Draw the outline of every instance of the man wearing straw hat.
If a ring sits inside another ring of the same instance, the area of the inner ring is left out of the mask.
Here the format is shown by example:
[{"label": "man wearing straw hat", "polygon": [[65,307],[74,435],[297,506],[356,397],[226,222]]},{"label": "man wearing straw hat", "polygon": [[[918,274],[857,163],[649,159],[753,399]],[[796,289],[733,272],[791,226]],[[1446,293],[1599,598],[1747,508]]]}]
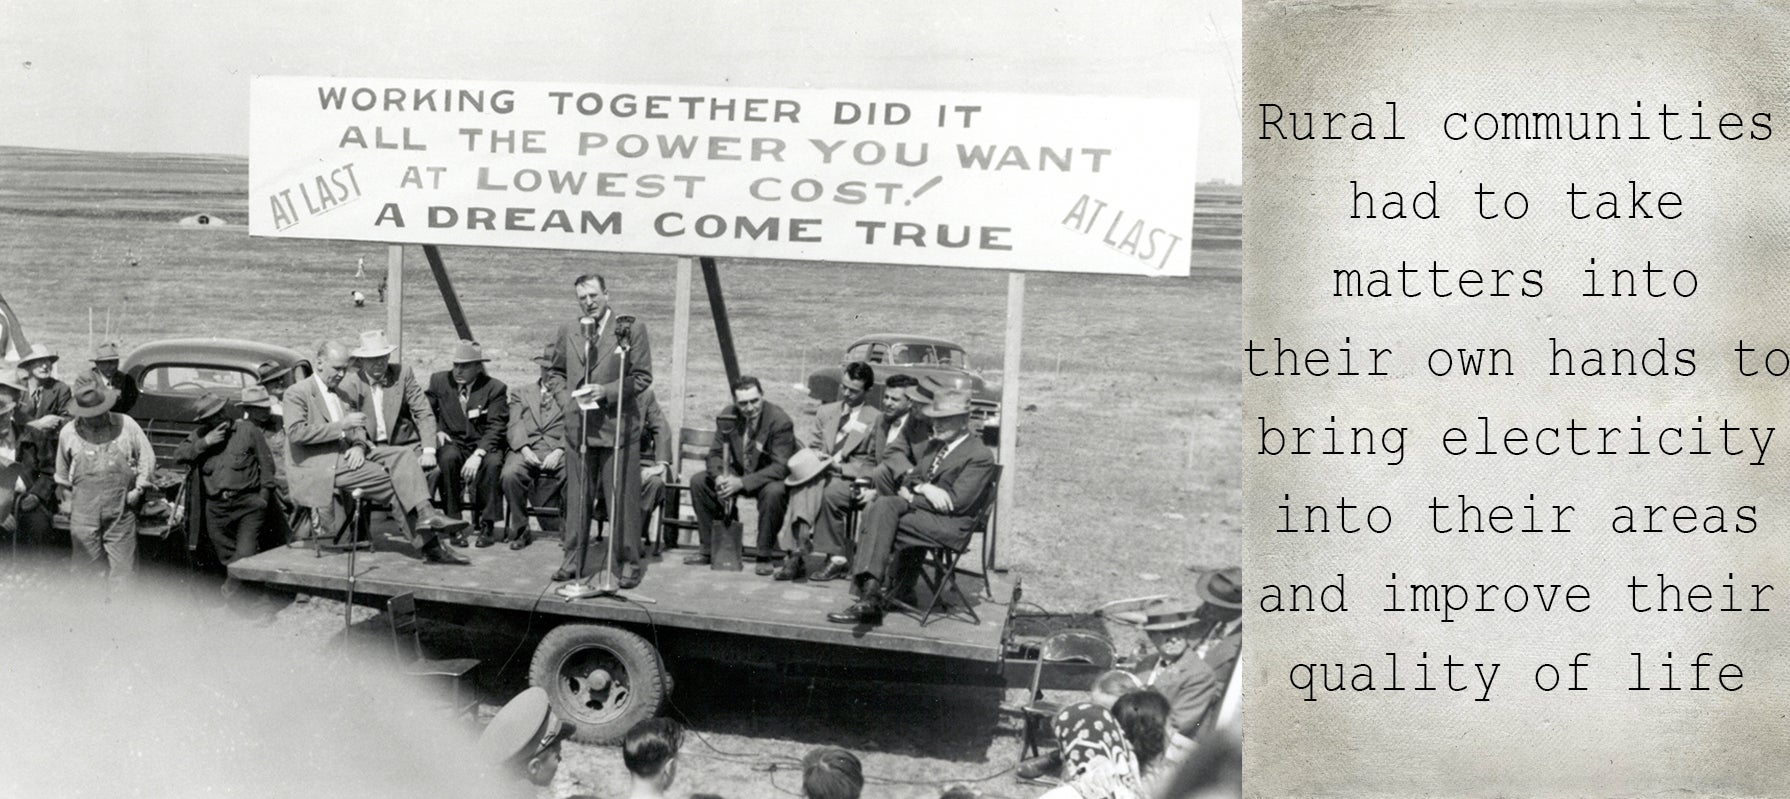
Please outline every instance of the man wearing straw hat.
[{"label": "man wearing straw hat", "polygon": [[120,359],[119,348],[116,343],[109,342],[99,345],[92,359],[94,366],[92,373],[101,384],[119,392],[119,398],[113,412],[128,414],[139,396],[139,389],[134,379],[119,370]]},{"label": "man wearing straw hat", "polygon": [[[208,394],[200,400],[198,426],[171,455],[172,461],[189,466],[186,485],[188,551],[197,550],[202,536],[210,542],[219,562],[226,565],[257,553],[270,516],[278,516],[281,510],[270,504],[274,476],[273,457],[259,428],[243,419],[225,418],[226,401]],[[255,386],[245,388],[245,403],[269,404],[265,390]],[[228,594],[236,590],[236,580],[227,579],[223,590]]]},{"label": "man wearing straw hat", "polygon": [[[844,611],[828,614],[828,621],[845,624],[880,624],[884,611],[884,582],[906,570],[890,575],[890,564],[916,547],[948,547],[960,550],[967,542],[982,505],[991,499],[984,494],[994,475],[995,457],[969,430],[970,391],[953,389],[938,392],[924,413],[932,422],[932,438],[916,457],[917,467],[907,475],[897,496],[879,496],[865,512],[851,573],[859,589],[860,599]],[[897,592],[906,586],[891,586]]]},{"label": "man wearing straw hat", "polygon": [[1176,599],[1160,599],[1146,607],[1142,628],[1158,651],[1139,663],[1137,672],[1146,685],[1170,699],[1170,728],[1176,732],[1174,744],[1183,749],[1189,745],[1208,709],[1221,697],[1241,647],[1241,592],[1240,569],[1232,568],[1203,572],[1194,585],[1201,602],[1197,607]]},{"label": "man wearing straw hat", "polygon": [[443,513],[452,518],[460,518],[462,495],[468,482],[473,486],[471,509],[476,517],[480,547],[496,544],[495,523],[503,516],[499,482],[506,448],[509,411],[507,386],[485,373],[486,359],[478,342],[463,340],[456,344],[451,357],[452,369],[432,374],[426,393],[440,427],[436,486]]},{"label": "man wearing straw hat", "polygon": [[428,399],[411,368],[401,364],[392,364],[390,358],[397,348],[388,342],[382,330],[362,332],[359,346],[349,354],[356,367],[340,384],[338,391],[353,407],[366,415],[373,444],[377,446],[420,445],[420,464],[425,470],[435,466],[439,441],[436,420]]},{"label": "man wearing straw hat", "polygon": [[56,452],[54,483],[64,491],[69,517],[74,569],[104,574],[115,587],[125,585],[135,570],[137,514],[155,467],[155,455],[147,437],[132,418],[112,411],[119,393],[85,375],[75,387],[69,409],[75,420],[61,429]]},{"label": "man wearing straw hat", "polygon": [[18,364],[18,369],[25,375],[22,394],[14,413],[14,423],[20,434],[20,461],[27,471],[25,492],[16,500],[16,511],[21,541],[29,545],[48,546],[56,542],[53,519],[59,507],[56,486],[54,481],[56,450],[59,432],[71,417],[68,410],[72,394],[70,387],[53,377],[54,364],[60,357],[42,343],[32,346]]}]

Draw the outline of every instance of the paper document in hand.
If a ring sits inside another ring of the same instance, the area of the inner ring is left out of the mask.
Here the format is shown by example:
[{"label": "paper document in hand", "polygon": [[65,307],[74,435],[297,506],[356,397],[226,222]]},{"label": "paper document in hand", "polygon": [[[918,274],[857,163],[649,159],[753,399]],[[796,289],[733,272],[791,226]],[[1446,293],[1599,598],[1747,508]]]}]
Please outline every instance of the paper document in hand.
[{"label": "paper document in hand", "polygon": [[590,385],[575,390],[571,395],[582,410],[598,410],[602,403],[601,386]]}]

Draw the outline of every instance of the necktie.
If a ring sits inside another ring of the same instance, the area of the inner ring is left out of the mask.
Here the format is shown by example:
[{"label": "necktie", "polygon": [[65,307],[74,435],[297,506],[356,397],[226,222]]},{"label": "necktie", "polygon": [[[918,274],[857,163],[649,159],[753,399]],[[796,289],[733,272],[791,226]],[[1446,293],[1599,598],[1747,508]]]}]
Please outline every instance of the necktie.
[{"label": "necktie", "polygon": [[469,400],[469,387],[464,385],[459,387],[459,401],[462,408],[464,410]]},{"label": "necktie", "polygon": [[949,450],[949,444],[942,447],[931,463],[928,473],[928,482],[937,475],[939,469]]}]

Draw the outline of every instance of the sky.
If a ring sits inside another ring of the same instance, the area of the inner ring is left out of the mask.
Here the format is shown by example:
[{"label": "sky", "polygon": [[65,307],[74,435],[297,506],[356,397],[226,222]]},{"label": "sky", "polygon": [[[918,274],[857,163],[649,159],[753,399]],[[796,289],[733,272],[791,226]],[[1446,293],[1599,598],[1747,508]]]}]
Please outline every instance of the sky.
[{"label": "sky", "polygon": [[924,4],[911,0],[696,2],[691,0],[508,2],[449,0],[425,3],[280,0],[209,2],[102,0],[71,5],[49,0],[4,0],[0,13],[0,145],[96,150],[247,155],[249,78],[258,75],[565,81],[605,84],[726,85],[774,88],[861,88],[1198,98],[1201,122],[1188,139],[1197,150],[1199,180],[1241,180],[1239,113],[1241,13],[1240,0],[977,1]]}]

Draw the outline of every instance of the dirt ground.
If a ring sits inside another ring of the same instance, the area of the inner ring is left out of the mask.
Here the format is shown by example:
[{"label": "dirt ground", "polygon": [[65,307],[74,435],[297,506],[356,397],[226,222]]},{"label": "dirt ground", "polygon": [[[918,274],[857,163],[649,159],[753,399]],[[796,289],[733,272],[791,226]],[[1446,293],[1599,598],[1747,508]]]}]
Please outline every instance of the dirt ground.
[{"label": "dirt ground", "polygon": [[[1241,555],[1239,324],[1239,249],[1210,245],[1196,251],[1195,277],[1175,280],[1040,274],[1028,276],[1022,375],[1001,377],[1022,395],[1014,518],[1001,520],[1000,562],[1024,580],[1027,599],[1054,611],[1080,611],[1115,598],[1162,593],[1190,594],[1193,570],[1237,564]],[[200,211],[242,221],[246,178],[238,160],[113,156],[0,150],[0,218],[9,242],[0,252],[0,289],[32,337],[64,353],[63,375],[83,365],[91,341],[110,337],[128,348],[159,338],[196,335],[249,338],[309,351],[319,337],[347,338],[385,325],[385,306],[352,307],[350,289],[374,295],[387,255],[381,244],[251,239],[243,227],[195,228],[174,221]],[[790,763],[814,745],[840,745],[861,753],[876,796],[929,797],[963,781],[991,796],[1033,796],[1040,789],[1015,784],[1009,770],[1018,756],[1018,720],[999,706],[1019,702],[1021,692],[796,680],[758,671],[695,664],[678,669],[673,714],[691,725],[678,790],[737,797],[791,794],[800,782]],[[743,370],[764,379],[770,400],[793,410],[804,407],[803,378],[865,332],[896,330],[954,338],[985,373],[1000,371],[1006,276],[984,271],[803,263],[722,261],[721,274]],[[607,274],[615,304],[650,326],[659,371],[669,369],[674,261],[667,258],[567,252],[458,248],[443,251],[461,300],[498,377],[516,384],[533,378],[531,363],[555,323],[575,316],[571,278],[589,270]],[[418,248],[408,249],[404,358],[421,374],[444,368],[454,335]],[[699,284],[693,308],[686,413],[693,422],[717,411],[727,398],[712,324]],[[621,796],[619,751],[573,744],[557,782],[539,796]],[[339,645],[343,606],[325,599],[296,604],[281,600],[264,630],[299,647]],[[477,654],[499,665],[481,674],[480,687],[495,705],[525,685],[526,651],[504,668],[501,651]],[[481,643],[465,630],[432,629],[429,643],[449,651]],[[371,610],[355,629],[372,636],[385,628]],[[356,258],[366,258],[368,277],[355,280]]]}]

